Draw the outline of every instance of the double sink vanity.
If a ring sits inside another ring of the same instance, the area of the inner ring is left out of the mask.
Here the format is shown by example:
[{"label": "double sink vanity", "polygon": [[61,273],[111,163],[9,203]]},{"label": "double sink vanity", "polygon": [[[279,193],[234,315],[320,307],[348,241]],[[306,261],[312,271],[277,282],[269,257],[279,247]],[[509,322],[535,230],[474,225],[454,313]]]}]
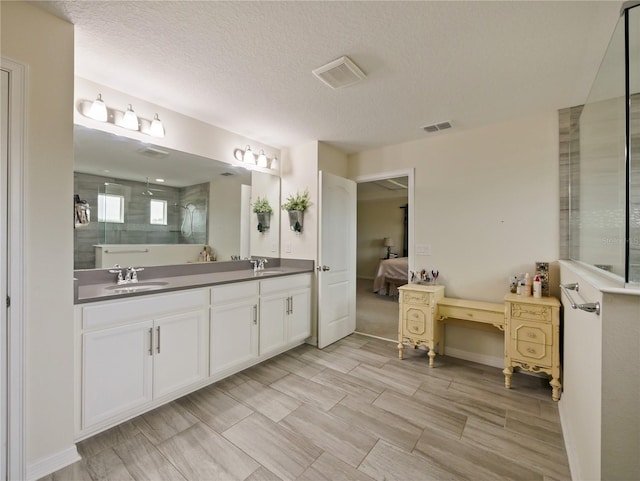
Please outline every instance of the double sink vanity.
[{"label": "double sink vanity", "polygon": [[78,441],[301,344],[311,336],[311,297],[313,261],[269,259],[268,267],[258,270],[248,261],[236,261],[156,267],[149,267],[137,275],[137,282],[117,283],[117,275],[104,269],[76,271],[75,309],[76,423]]}]

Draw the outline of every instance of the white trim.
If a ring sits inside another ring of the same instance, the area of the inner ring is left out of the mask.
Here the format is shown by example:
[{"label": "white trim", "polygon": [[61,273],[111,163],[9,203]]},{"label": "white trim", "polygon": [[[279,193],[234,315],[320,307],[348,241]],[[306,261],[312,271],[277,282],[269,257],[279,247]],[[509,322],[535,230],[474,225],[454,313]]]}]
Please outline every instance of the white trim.
[{"label": "white trim", "polygon": [[450,347],[446,347],[445,355],[452,357],[498,368],[502,370],[504,367],[504,358],[502,357],[491,356],[463,350]]},{"label": "white trim", "polygon": [[408,179],[408,186],[407,201],[409,206],[408,213],[408,267],[409,271],[414,270],[414,221],[415,215],[414,211],[415,201],[415,168],[381,172],[373,174],[369,174],[358,176],[353,179],[356,183],[362,183],[406,176]]},{"label": "white trim", "polygon": [[9,273],[8,290],[11,300],[8,323],[8,398],[7,471],[8,479],[25,479],[26,462],[25,457],[25,373],[26,336],[25,331],[26,308],[24,295],[25,289],[25,277],[26,223],[24,217],[28,211],[26,204],[25,186],[27,147],[27,116],[28,66],[0,56],[0,67],[10,73],[9,107],[10,111],[9,130],[9,154],[8,158],[9,176],[9,204],[8,223],[10,227],[8,243],[9,257]]},{"label": "white trim", "polygon": [[570,428],[570,424],[567,420],[567,416],[565,404],[562,399],[558,402],[559,414],[565,447],[569,464],[571,479],[577,480],[584,479],[580,471],[580,465],[578,451],[576,448],[574,440],[575,438]]},{"label": "white trim", "polygon": [[64,450],[36,461],[28,465],[26,479],[30,481],[39,479],[74,463],[81,459],[74,444],[72,446]]}]

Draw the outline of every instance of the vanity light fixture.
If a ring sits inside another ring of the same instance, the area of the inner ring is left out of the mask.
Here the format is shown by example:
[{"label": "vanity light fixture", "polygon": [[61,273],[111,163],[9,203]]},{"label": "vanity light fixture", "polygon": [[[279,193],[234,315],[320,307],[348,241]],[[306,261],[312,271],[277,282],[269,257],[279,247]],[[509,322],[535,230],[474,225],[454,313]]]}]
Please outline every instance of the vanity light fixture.
[{"label": "vanity light fixture", "polygon": [[254,165],[256,164],[256,160],[255,156],[251,150],[249,145],[248,144],[244,152],[243,159],[245,163]]},{"label": "vanity light fixture", "polygon": [[274,155],[272,159],[269,159],[262,148],[257,158],[248,144],[245,150],[238,148],[234,149],[233,155],[236,160],[245,164],[245,168],[250,168],[249,166],[255,166],[274,170],[278,170],[278,161],[277,156]]},{"label": "vanity light fixture", "polygon": [[98,96],[92,104],[88,114],[89,117],[97,121],[106,122],[108,118],[108,114],[106,105],[102,99],[101,94],[98,94]]},{"label": "vanity light fixture", "polygon": [[268,160],[263,150],[261,150],[257,160],[257,165],[260,167],[268,167]]},{"label": "vanity light fixture", "polygon": [[164,127],[162,123],[159,118],[158,114],[156,113],[153,120],[152,119],[151,125],[149,131],[149,135],[160,138],[165,138],[165,132]]},{"label": "vanity light fixture", "polygon": [[131,104],[129,104],[127,110],[124,115],[122,122],[122,127],[132,130],[139,130],[139,125],[137,116],[133,110]]}]

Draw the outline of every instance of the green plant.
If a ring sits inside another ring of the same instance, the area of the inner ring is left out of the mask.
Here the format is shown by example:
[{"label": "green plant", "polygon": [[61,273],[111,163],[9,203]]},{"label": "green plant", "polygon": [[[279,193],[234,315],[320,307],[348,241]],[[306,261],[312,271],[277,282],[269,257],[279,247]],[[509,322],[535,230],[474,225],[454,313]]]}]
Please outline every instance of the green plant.
[{"label": "green plant", "polygon": [[256,213],[272,213],[273,211],[266,197],[262,198],[258,196],[255,203],[253,205],[253,212]]},{"label": "green plant", "polygon": [[285,203],[282,205],[282,209],[288,211],[305,211],[309,207],[310,203],[309,194],[308,189],[304,189],[306,190],[301,194],[298,190],[295,195],[290,194],[287,198]]}]

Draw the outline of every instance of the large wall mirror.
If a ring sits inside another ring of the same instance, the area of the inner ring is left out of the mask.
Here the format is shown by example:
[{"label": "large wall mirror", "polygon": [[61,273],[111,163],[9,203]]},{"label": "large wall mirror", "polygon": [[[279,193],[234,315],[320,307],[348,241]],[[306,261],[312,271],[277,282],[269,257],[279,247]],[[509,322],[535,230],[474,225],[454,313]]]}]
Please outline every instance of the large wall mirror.
[{"label": "large wall mirror", "polygon": [[[76,218],[74,234],[74,269],[107,268],[115,264],[143,266],[176,264],[206,261],[199,255],[207,245],[217,261],[254,256],[279,257],[280,180],[277,176],[166,148],[76,125],[74,131],[74,197],[79,206],[89,206],[89,218]],[[269,229],[257,229],[257,217],[251,210],[256,197],[267,198],[273,209]]]}]

